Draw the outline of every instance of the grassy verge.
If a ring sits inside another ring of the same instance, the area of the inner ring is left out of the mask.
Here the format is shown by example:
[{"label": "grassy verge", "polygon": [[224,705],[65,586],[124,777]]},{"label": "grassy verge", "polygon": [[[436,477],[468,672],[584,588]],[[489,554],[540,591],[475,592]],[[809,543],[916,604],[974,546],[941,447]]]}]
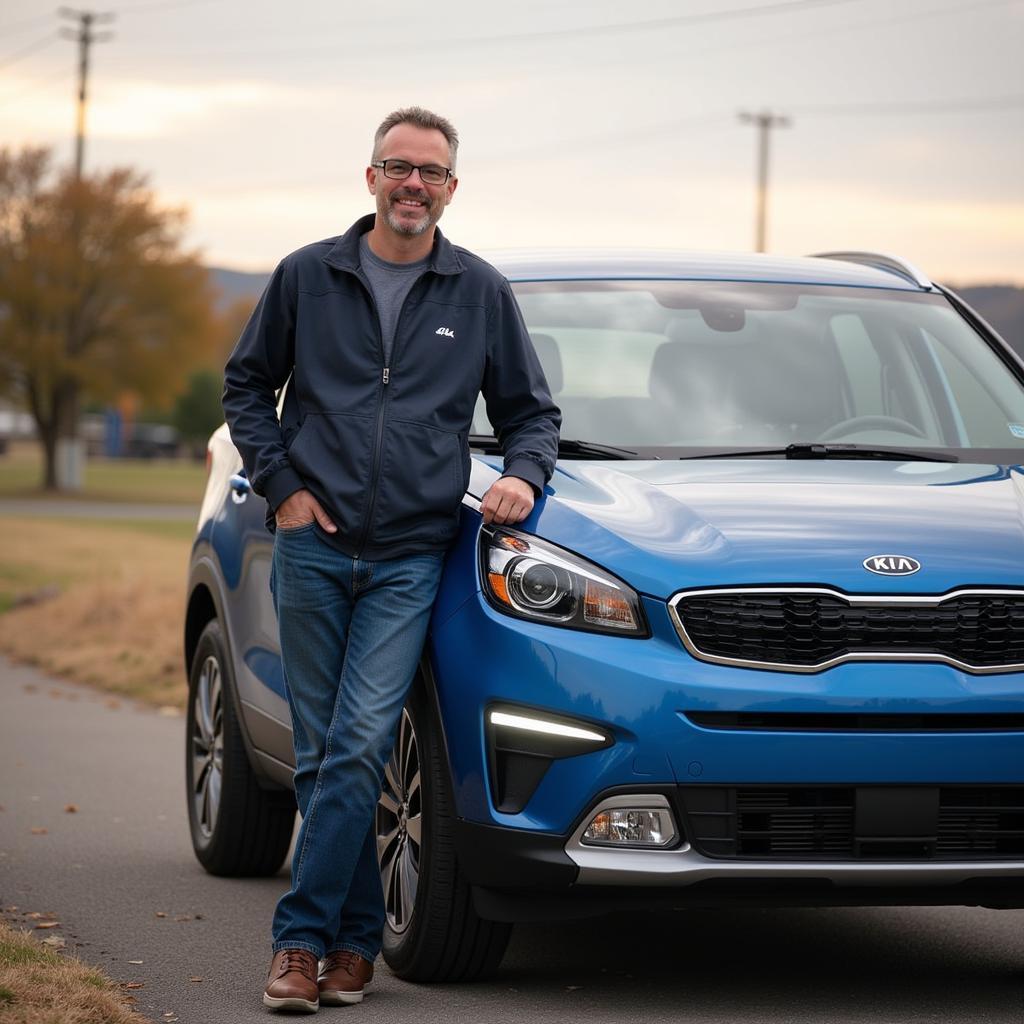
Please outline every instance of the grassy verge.
[{"label": "grassy verge", "polygon": [[0,921],[0,1021],[4,1024],[145,1024],[145,1020],[127,1006],[115,983],[99,971],[72,957],[57,954],[43,947],[26,933],[17,931]]},{"label": "grassy verge", "polygon": [[[71,500],[184,504],[200,505],[205,483],[205,467],[202,463],[186,460],[142,460],[92,458],[86,463],[84,489]],[[42,451],[37,443],[20,442],[12,445],[6,455],[0,456],[0,498],[51,498],[40,486],[42,475]],[[67,496],[52,496],[56,502],[69,500]]]},{"label": "grassy verge", "polygon": [[194,527],[187,522],[4,517],[0,524],[6,539],[0,553],[0,650],[16,660],[40,667],[46,672],[158,705],[184,706],[186,685],[182,663],[182,626],[188,558]]}]

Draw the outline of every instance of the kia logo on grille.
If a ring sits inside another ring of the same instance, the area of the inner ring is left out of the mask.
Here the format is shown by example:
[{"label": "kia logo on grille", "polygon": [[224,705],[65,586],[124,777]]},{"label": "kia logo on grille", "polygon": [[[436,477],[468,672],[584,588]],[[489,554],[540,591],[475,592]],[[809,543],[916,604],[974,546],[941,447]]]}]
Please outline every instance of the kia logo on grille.
[{"label": "kia logo on grille", "polygon": [[915,559],[908,556],[887,554],[871,556],[863,561],[864,568],[873,573],[890,576],[905,576],[913,574],[920,570],[921,564]]}]

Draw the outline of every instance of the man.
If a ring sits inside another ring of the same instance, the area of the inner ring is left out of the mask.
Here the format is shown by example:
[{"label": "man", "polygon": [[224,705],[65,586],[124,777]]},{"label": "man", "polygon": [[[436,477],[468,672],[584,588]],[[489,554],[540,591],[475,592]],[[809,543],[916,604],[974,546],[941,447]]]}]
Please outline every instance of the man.
[{"label": "man", "polygon": [[[446,549],[455,536],[469,465],[467,438],[477,396],[481,391],[505,456],[505,471],[481,500],[485,522],[514,523],[528,516],[555,464],[559,418],[509,285],[490,265],[446,240],[435,226],[456,191],[457,134],[448,120],[414,106],[389,115],[377,131],[366,181],[377,210],[338,237],[303,247],[280,263],[225,367],[225,415],[255,491],[266,496],[275,542],[271,577],[292,720],[296,760],[295,789],[302,822],[292,862],[292,885],[274,911],[272,960],[263,999],[271,1009],[315,1011],[319,1005],[360,1002],[381,945],[385,913],[375,850],[374,810],[401,709],[419,659]],[[279,422],[276,394],[288,382]]]}]

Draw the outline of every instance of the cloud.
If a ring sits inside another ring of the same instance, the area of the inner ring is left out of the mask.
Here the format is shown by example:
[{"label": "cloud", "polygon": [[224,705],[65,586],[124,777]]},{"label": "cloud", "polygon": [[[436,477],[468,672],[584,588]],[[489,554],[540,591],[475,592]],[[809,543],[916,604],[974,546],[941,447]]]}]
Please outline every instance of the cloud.
[{"label": "cloud", "polygon": [[[153,139],[192,132],[244,110],[261,110],[278,114],[302,106],[307,99],[303,90],[267,81],[245,79],[221,81],[159,81],[140,78],[104,78],[95,83],[87,113],[87,126],[91,140]],[[72,83],[67,82],[62,90],[33,88],[31,79],[5,78],[0,85],[0,101],[5,135],[49,142],[66,138],[73,113]]]}]

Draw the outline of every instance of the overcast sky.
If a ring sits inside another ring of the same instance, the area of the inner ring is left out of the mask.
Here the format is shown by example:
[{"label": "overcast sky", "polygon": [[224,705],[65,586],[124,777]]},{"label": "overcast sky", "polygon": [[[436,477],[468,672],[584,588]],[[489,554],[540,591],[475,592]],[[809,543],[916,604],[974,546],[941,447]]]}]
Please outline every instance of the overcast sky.
[{"label": "overcast sky", "polygon": [[[441,224],[450,238],[471,248],[606,246],[745,249],[754,247],[755,129],[738,121],[738,112],[768,109],[791,117],[791,127],[773,131],[768,248],[789,255],[841,248],[868,248],[902,254],[942,281],[1024,283],[1024,0],[760,0],[518,1],[455,0],[353,5],[331,0],[126,0],[94,9],[116,11],[113,39],[93,46],[87,168],[130,164],[146,171],[162,202],[190,208],[189,240],[211,264],[263,270],[300,244],[340,232],[372,206],[363,180],[373,132],[383,115],[397,106],[419,103],[451,118],[460,131],[459,189]],[[2,0],[0,7],[0,144],[52,144],[63,161],[71,158],[77,45],[59,37],[55,7],[37,0]]]}]

